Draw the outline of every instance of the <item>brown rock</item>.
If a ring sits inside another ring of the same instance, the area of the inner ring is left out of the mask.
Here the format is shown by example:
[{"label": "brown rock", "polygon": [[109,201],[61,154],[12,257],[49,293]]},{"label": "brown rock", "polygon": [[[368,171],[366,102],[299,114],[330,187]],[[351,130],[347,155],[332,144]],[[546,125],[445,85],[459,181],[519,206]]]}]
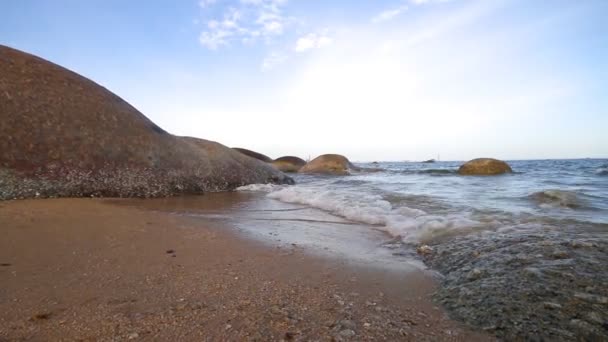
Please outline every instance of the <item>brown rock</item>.
[{"label": "brown rock", "polygon": [[309,162],[298,171],[301,173],[319,173],[324,174],[345,175],[350,174],[350,170],[358,170],[347,158],[341,155],[335,154],[326,154],[318,157]]},{"label": "brown rock", "polygon": [[458,173],[461,175],[497,175],[507,173],[511,173],[512,171],[511,167],[505,162],[500,160],[489,158],[479,158],[470,161],[464,164],[459,168]]},{"label": "brown rock", "polygon": [[269,165],[247,157],[220,144],[202,139],[178,137],[167,133],[122,99],[94,82],[64,68],[32,55],[0,45],[0,152],[0,199],[66,196],[74,197],[85,196],[147,197],[232,189],[248,183],[286,182],[290,179]]},{"label": "brown rock", "polygon": [[286,156],[275,159],[277,160],[272,161],[272,165],[279,170],[283,172],[298,172],[305,164],[306,166],[306,161],[300,158],[293,156]]},{"label": "brown rock", "polygon": [[235,150],[243,154],[258,160],[268,163],[272,162],[271,158],[263,154],[257,152],[242,148],[233,148],[233,150]]}]

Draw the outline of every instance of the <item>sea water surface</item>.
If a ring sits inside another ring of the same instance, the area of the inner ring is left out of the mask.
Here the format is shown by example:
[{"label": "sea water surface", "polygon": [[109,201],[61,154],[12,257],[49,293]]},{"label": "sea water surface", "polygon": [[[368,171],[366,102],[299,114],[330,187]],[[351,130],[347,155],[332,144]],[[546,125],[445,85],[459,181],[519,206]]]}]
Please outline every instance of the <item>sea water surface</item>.
[{"label": "sea water surface", "polygon": [[[262,235],[276,236],[282,233],[290,242],[333,241],[324,247],[351,257],[360,256],[383,263],[423,263],[438,274],[442,285],[436,296],[453,317],[506,338],[541,338],[554,340],[587,339],[608,339],[608,159],[509,161],[515,173],[498,176],[461,176],[456,173],[461,162],[440,162],[430,163],[398,162],[362,163],[357,166],[383,169],[376,172],[358,172],[346,177],[295,175],[296,186],[251,185],[239,188],[240,192],[257,194],[264,197],[253,210],[273,212],[272,217],[261,218],[269,221],[292,219],[289,234],[278,228],[264,231]],[[341,226],[325,239],[328,229],[323,222]]]}]

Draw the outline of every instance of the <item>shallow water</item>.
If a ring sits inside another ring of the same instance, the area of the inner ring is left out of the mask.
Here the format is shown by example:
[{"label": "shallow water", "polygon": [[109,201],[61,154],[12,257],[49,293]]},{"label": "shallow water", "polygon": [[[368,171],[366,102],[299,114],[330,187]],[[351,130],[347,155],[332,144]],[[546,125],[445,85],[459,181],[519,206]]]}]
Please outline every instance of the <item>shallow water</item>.
[{"label": "shallow water", "polygon": [[[280,186],[256,185],[240,188],[242,192],[264,193],[267,198],[257,202],[263,207],[273,206],[273,202],[309,208],[310,225],[295,225],[290,235],[296,240],[324,236],[313,220],[342,220],[359,223],[371,230],[381,230],[397,239],[381,246],[406,262],[421,258],[433,269],[442,273],[442,286],[436,297],[454,317],[507,338],[515,337],[561,339],[608,339],[608,160],[569,160],[510,161],[514,174],[490,177],[460,176],[456,172],[460,162],[358,164],[364,167],[381,167],[386,171],[369,173],[362,172],[345,177],[296,175],[296,186]],[[362,225],[350,230],[347,223],[331,248],[337,248],[342,238],[346,247],[349,236],[357,236],[360,241],[374,237],[360,234]],[[429,245],[433,251],[419,258],[413,251],[422,244]],[[382,253],[374,252],[368,258],[381,258]]]}]

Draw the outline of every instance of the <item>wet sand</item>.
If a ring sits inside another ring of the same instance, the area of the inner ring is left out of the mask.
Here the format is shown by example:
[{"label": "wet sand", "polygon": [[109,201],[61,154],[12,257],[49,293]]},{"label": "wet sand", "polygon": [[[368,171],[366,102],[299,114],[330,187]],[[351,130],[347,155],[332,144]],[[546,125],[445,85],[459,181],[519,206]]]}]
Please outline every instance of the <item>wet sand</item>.
[{"label": "wet sand", "polygon": [[[312,255],[296,245],[273,247],[244,237],[220,221],[206,221],[120,204],[113,200],[84,199],[0,201],[0,340],[208,340],[212,341],[235,340],[434,340],[481,341],[493,338],[469,330],[450,320],[430,299],[436,282],[421,271],[405,271],[368,267],[343,260]],[[235,204],[216,201],[217,206],[230,206]]]}]

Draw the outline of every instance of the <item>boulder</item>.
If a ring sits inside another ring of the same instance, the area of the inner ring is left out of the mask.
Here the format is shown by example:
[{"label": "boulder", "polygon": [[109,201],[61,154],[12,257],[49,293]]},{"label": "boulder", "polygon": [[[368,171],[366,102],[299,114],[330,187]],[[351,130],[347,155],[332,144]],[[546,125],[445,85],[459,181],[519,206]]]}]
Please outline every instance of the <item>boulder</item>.
[{"label": "boulder", "polygon": [[272,162],[271,158],[263,154],[257,152],[242,148],[233,148],[233,150],[235,150],[243,154],[258,160],[268,163]]},{"label": "boulder", "polygon": [[347,158],[341,155],[335,154],[326,154],[318,157],[309,162],[298,171],[301,173],[318,173],[322,174],[345,175],[350,174],[350,171],[359,170],[359,168],[355,167]]},{"label": "boulder", "polygon": [[305,164],[306,166],[306,161],[300,158],[293,156],[285,156],[276,159],[271,163],[274,167],[283,172],[298,172]]},{"label": "boulder", "polygon": [[512,171],[511,167],[505,162],[500,160],[489,158],[479,158],[467,162],[461,166],[457,172],[461,175],[497,175],[507,173],[511,173]]},{"label": "boulder", "polygon": [[164,196],[211,191],[229,190],[245,184],[271,182],[282,183],[293,181],[269,165],[246,156],[220,144],[200,139],[174,136],[163,130],[122,99],[96,83],[64,68],[32,55],[0,45],[0,199],[43,197],[73,197],[88,196],[143,197]]}]

